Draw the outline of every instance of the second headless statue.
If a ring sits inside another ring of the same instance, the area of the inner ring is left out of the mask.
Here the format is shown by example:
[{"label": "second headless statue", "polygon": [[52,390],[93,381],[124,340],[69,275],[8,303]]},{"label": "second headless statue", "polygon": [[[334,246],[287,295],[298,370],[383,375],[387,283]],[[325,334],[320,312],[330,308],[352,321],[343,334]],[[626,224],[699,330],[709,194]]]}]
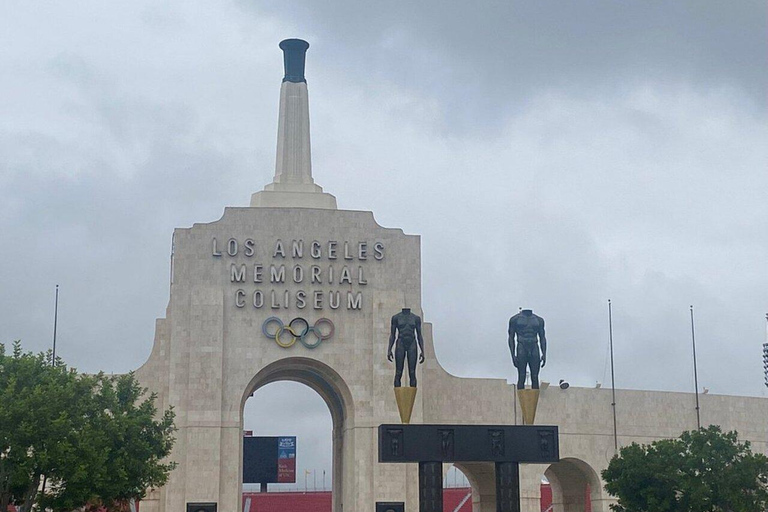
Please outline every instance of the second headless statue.
[{"label": "second headless statue", "polygon": [[530,369],[532,389],[539,389],[539,371],[546,363],[547,342],[546,341],[544,320],[529,309],[525,309],[510,318],[508,332],[509,336],[508,341],[514,366],[518,369],[517,390],[525,389],[526,373],[527,369]]},{"label": "second headless statue", "polygon": [[388,360],[393,362],[393,346],[396,342],[394,357],[396,368],[394,382],[395,389],[401,387],[402,376],[407,358],[410,387],[417,387],[416,369],[417,359],[419,363],[424,363],[424,348],[421,327],[421,317],[411,312],[411,308],[403,308],[401,312],[394,315],[391,320],[391,329],[387,353]]}]

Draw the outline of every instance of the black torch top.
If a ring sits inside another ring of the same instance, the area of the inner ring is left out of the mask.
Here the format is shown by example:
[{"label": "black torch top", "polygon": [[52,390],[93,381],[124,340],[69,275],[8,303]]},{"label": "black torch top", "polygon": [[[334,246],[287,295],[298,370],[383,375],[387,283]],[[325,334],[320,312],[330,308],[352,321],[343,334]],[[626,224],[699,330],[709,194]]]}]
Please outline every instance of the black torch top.
[{"label": "black torch top", "polygon": [[279,47],[284,51],[284,65],[285,75],[282,82],[288,81],[296,83],[307,82],[304,75],[306,51],[309,47],[309,43],[300,39],[287,39],[280,42]]}]

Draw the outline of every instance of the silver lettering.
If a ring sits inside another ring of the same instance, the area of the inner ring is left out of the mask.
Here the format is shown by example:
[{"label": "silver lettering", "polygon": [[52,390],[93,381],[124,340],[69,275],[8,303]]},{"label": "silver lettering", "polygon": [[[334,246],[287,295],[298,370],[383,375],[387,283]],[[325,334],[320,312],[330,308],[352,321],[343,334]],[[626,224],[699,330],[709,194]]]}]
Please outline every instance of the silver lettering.
[{"label": "silver lettering", "polygon": [[377,260],[382,260],[384,257],[384,247],[383,243],[377,241],[374,245],[374,258]]},{"label": "silver lettering", "polygon": [[245,305],[245,291],[239,288],[236,292],[235,303],[237,308],[243,308]]},{"label": "silver lettering", "polygon": [[350,284],[352,283],[351,276],[349,270],[347,266],[343,266],[340,279],[340,284],[342,284],[346,281],[349,285]]},{"label": "silver lettering", "polygon": [[305,297],[306,299],[306,292],[302,290],[299,290],[296,295],[296,304],[297,308],[301,309],[305,308],[306,304]]},{"label": "silver lettering", "polygon": [[258,309],[262,307],[264,303],[264,298],[263,294],[260,290],[256,290],[253,294],[253,306]]},{"label": "silver lettering", "polygon": [[231,282],[245,282],[246,274],[246,265],[244,264],[240,265],[239,267],[235,264],[231,264],[231,271],[230,275],[231,279]]},{"label": "silver lettering", "polygon": [[261,283],[263,280],[263,273],[264,267],[260,264],[255,264],[254,267],[253,279],[254,283]]},{"label": "silver lettering", "polygon": [[330,292],[329,293],[329,304],[332,310],[333,309],[338,309],[338,308],[340,304],[340,292],[338,291],[334,292],[332,291]]},{"label": "silver lettering", "polygon": [[311,245],[310,251],[310,255],[313,259],[317,259],[321,258],[322,254],[321,246],[320,242],[316,241],[313,241]]},{"label": "silver lettering", "polygon": [[244,253],[246,257],[252,257],[255,253],[254,244],[255,246],[255,241],[249,238],[245,240],[244,244],[245,248],[245,252]]},{"label": "silver lettering", "polygon": [[271,308],[274,309],[278,309],[280,308],[280,304],[281,303],[277,302],[275,289],[274,291],[273,289],[271,292]]},{"label": "silver lettering", "polygon": [[355,309],[359,310],[362,309],[362,293],[357,291],[356,295],[349,291],[347,293],[347,309]]},{"label": "silver lettering", "polygon": [[315,291],[313,295],[313,305],[314,309],[322,309],[322,305],[323,293],[319,291]]},{"label": "silver lettering", "polygon": [[350,242],[346,241],[344,243],[344,259],[347,260],[351,260],[354,258],[353,257],[349,252],[349,243]]},{"label": "silver lettering", "polygon": [[364,277],[364,270],[362,266],[358,266],[358,284],[363,285],[367,285],[367,281]]},{"label": "silver lettering", "polygon": [[281,265],[279,268],[274,265],[270,265],[270,272],[271,276],[270,278],[270,282],[275,283],[283,283],[285,280],[285,265]]},{"label": "silver lettering", "polygon": [[361,260],[366,260],[367,258],[367,251],[368,247],[366,242],[362,242],[358,244],[358,258]]},{"label": "silver lettering", "polygon": [[292,254],[293,258],[303,258],[303,249],[304,247],[303,240],[293,240],[292,245]]},{"label": "silver lettering", "polygon": [[236,239],[231,237],[228,241],[227,248],[227,252],[229,256],[236,256],[238,252],[238,243]]},{"label": "silver lettering", "polygon": [[293,269],[293,281],[296,283],[300,283],[303,281],[304,275],[303,268],[299,265],[295,265]]},{"label": "silver lettering", "polygon": [[277,240],[275,246],[275,248],[273,254],[273,258],[274,258],[278,256],[285,258],[285,253],[282,241],[281,240]]},{"label": "silver lettering", "polygon": [[337,252],[337,243],[339,242],[333,241],[329,241],[328,244],[328,258],[331,259],[336,259],[337,257],[336,250]]},{"label": "silver lettering", "polygon": [[215,257],[219,257],[223,254],[217,249],[217,239],[214,237],[212,240],[212,255]]},{"label": "silver lettering", "polygon": [[313,265],[311,267],[311,272],[312,276],[311,279],[311,283],[321,283],[321,269],[319,266]]}]

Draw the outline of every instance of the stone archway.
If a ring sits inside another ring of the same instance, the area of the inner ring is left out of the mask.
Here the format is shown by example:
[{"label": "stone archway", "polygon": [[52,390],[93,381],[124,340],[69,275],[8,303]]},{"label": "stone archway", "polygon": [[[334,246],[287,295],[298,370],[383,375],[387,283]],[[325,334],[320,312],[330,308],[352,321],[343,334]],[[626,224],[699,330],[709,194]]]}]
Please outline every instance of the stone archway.
[{"label": "stone archway", "polygon": [[596,471],[588,464],[580,459],[572,458],[564,458],[558,462],[549,466],[544,474],[549,481],[552,491],[553,507],[551,512],[586,512],[585,507],[587,495],[587,488],[589,488],[589,499],[592,512],[603,512],[602,483]]},{"label": "stone archway", "polygon": [[465,463],[453,463],[467,477],[472,489],[472,508],[473,512],[496,512],[496,491],[495,468],[493,463],[485,462],[463,462]]},{"label": "stone archway", "polygon": [[[306,385],[318,393],[328,406],[332,419],[332,478],[333,512],[343,511],[345,474],[344,467],[345,455],[344,434],[350,427],[353,416],[353,405],[352,396],[345,382],[332,368],[317,360],[300,357],[292,357],[279,360],[268,365],[260,370],[249,383],[243,395],[240,407],[240,422],[242,431],[244,407],[247,399],[260,388],[268,384],[279,381],[292,381]],[[239,474],[242,475],[243,460],[242,441],[239,456]]]}]

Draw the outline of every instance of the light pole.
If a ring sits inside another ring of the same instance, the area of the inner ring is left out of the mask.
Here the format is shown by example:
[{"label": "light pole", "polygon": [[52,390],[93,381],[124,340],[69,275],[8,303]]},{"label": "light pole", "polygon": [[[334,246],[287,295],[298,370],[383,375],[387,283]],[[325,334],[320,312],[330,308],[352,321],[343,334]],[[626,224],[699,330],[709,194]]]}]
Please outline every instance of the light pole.
[{"label": "light pole", "polygon": [[56,345],[57,327],[58,307],[59,287],[58,283],[55,288],[55,303],[54,320],[53,339],[52,350],[51,365],[55,367],[56,361]]},{"label": "light pole", "polygon": [[691,335],[693,351],[694,378],[695,384],[696,407],[697,427],[699,429],[701,428],[700,411],[698,383],[697,361],[696,356],[695,334],[694,323],[694,308],[692,304],[690,307],[691,331]]},{"label": "light pole", "polygon": [[763,355],[764,377],[764,382],[767,388],[768,386],[768,313],[765,314],[766,319],[766,342],[762,344],[763,350]]}]

